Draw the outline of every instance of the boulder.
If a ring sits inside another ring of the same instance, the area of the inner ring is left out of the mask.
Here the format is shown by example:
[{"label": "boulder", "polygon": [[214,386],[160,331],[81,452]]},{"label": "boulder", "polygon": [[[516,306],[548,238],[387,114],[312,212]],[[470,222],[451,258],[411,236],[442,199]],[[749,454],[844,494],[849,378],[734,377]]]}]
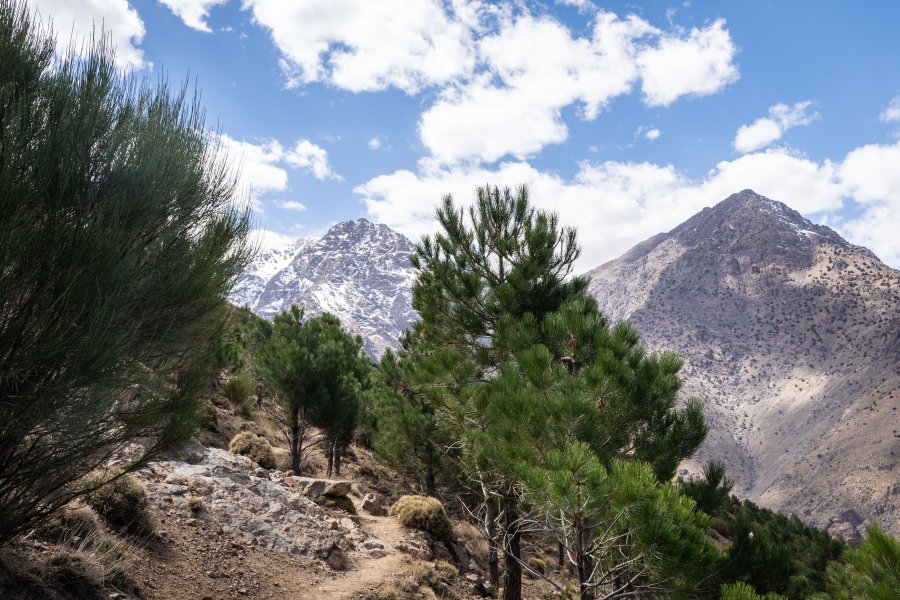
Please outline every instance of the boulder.
[{"label": "boulder", "polygon": [[384,516],[386,513],[384,506],[379,495],[374,493],[369,493],[364,496],[362,503],[362,509],[374,516]]},{"label": "boulder", "polygon": [[351,490],[351,482],[344,480],[333,480],[302,477],[294,476],[284,478],[286,482],[299,490],[302,495],[315,497],[318,496],[325,496],[335,498],[342,498],[347,496]]}]

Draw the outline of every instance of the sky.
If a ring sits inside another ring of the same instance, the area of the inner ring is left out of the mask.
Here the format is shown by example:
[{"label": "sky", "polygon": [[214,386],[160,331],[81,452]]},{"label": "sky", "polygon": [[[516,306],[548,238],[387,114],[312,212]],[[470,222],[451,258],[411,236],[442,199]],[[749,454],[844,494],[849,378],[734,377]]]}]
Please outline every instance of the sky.
[{"label": "sky", "polygon": [[210,133],[240,168],[241,199],[252,206],[256,240],[264,249],[323,232],[336,222],[363,217],[386,224],[414,240],[435,230],[434,208],[448,192],[461,206],[471,202],[477,185],[529,186],[533,205],[559,213],[561,223],[577,227],[583,251],[577,269],[592,269],[656,233],[672,229],[695,213],[746,187],[781,201],[900,268],[900,35],[900,1],[645,2],[426,0],[26,0],[58,32],[60,49],[102,27],[115,43],[118,66],[138,77],[184,82],[200,90]]}]

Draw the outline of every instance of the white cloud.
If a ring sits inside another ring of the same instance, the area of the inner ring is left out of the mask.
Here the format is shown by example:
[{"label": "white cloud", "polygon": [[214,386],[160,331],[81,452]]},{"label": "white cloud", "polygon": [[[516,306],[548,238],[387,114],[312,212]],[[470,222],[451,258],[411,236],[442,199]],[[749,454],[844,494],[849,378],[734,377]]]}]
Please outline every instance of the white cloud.
[{"label": "white cloud", "polygon": [[312,173],[317,179],[340,178],[329,167],[325,150],[306,140],[298,140],[292,149],[286,150],[279,141],[272,139],[264,139],[256,143],[237,140],[225,134],[220,134],[218,140],[234,168],[238,169],[239,177],[238,186],[242,195],[249,196],[252,206],[257,210],[263,210],[260,196],[267,193],[287,190],[289,177],[287,168],[299,168]]},{"label": "white cloud", "polygon": [[298,212],[303,212],[308,208],[300,202],[296,201],[275,201],[274,204],[278,207],[283,209],[290,210]]},{"label": "white cloud", "polygon": [[900,95],[897,95],[890,101],[888,105],[880,115],[880,120],[887,122],[895,122],[900,121]]},{"label": "white cloud", "polygon": [[487,182],[503,186],[530,185],[534,205],[559,213],[562,223],[578,227],[583,251],[578,267],[585,271],[617,256],[635,244],[655,234],[673,228],[704,207],[712,205],[745,187],[786,203],[804,214],[825,216],[838,214],[847,198],[859,201],[864,211],[859,218],[839,224],[838,230],[853,242],[868,246],[889,264],[900,267],[900,239],[896,234],[900,221],[900,172],[890,166],[900,162],[900,142],[891,146],[870,145],[854,150],[840,163],[814,161],[781,149],[754,153],[718,163],[704,178],[691,179],[670,165],[608,161],[600,164],[583,163],[577,175],[570,180],[538,170],[524,161],[506,162],[492,169],[470,165],[437,168],[426,163],[420,173],[404,170],[372,179],[354,190],[364,201],[370,217],[415,238],[435,230],[433,211],[443,194],[452,193],[459,203],[470,204],[476,187]]},{"label": "white cloud", "polygon": [[342,177],[334,172],[329,165],[326,150],[315,144],[307,140],[298,140],[293,149],[286,153],[285,160],[289,165],[309,171],[319,180],[329,179],[342,180]]},{"label": "white cloud", "polygon": [[[683,36],[681,32],[665,33],[634,15],[622,19],[610,12],[598,12],[590,37],[576,37],[566,25],[548,17],[537,18],[527,15],[505,21],[497,32],[478,40],[479,72],[463,83],[445,88],[437,102],[422,114],[419,129],[422,141],[438,163],[492,162],[509,155],[522,159],[535,154],[549,144],[562,143],[569,135],[561,116],[561,109],[577,103],[583,119],[593,120],[612,98],[629,93],[640,79],[648,105],[669,104],[681,96],[714,93],[737,77],[737,70],[731,61],[735,50],[722,20]],[[669,69],[685,76],[666,79]]]},{"label": "white cloud", "polygon": [[120,68],[141,68],[147,65],[144,59],[143,51],[137,47],[142,41],[145,34],[144,24],[136,10],[130,6],[128,0],[29,0],[29,6],[38,12],[42,20],[51,20],[57,40],[57,52],[64,53],[72,45],[76,52],[83,53],[95,32],[99,35],[101,30],[107,34],[112,44],[116,48],[115,61]]},{"label": "white cloud", "polygon": [[341,88],[356,91],[382,90],[390,86],[412,93],[428,86],[443,84],[466,74],[473,66],[468,19],[470,10],[462,0],[453,3],[454,13],[448,12],[440,0],[381,0],[377,1],[329,0],[310,0],[302,3],[279,0],[244,0],[243,7],[251,11],[255,22],[270,30],[274,42],[283,56],[282,66],[292,86],[318,81],[327,81]]},{"label": "white cloud", "polygon": [[258,144],[234,139],[226,134],[221,134],[219,140],[232,163],[239,169],[239,187],[243,193],[251,193],[253,197],[258,199],[259,195],[269,192],[286,190],[288,186],[288,174],[281,164],[284,160],[284,147],[275,140],[264,140]]},{"label": "white cloud", "polygon": [[298,239],[294,236],[280,233],[272,230],[262,229],[255,229],[250,232],[249,236],[249,242],[253,247],[257,247],[260,253],[266,251],[284,247]]},{"label": "white cloud", "polygon": [[809,100],[789,105],[779,103],[769,108],[769,116],[758,119],[749,125],[744,125],[739,128],[733,143],[734,148],[741,153],[751,152],[765,147],[781,138],[786,131],[792,127],[806,125],[821,118],[820,114],[814,110],[810,111],[813,102]]},{"label": "white cloud", "polygon": [[216,6],[224,4],[230,0],[159,0],[159,2],[165,5],[175,14],[182,19],[186,26],[204,32],[210,32],[211,30],[206,21],[212,8]]},{"label": "white cloud", "polygon": [[646,131],[644,134],[645,139],[650,140],[655,140],[660,137],[661,133],[659,129],[654,128]]},{"label": "white cloud", "polygon": [[736,49],[722,19],[718,19],[704,29],[692,28],[688,36],[684,37],[678,33],[662,35],[657,47],[644,50],[637,59],[642,79],[642,90],[647,104],[651,106],[667,106],[684,95],[705,95],[718,92],[739,78],[738,68],[733,62]]},{"label": "white cloud", "polygon": [[291,87],[318,81],[355,92],[396,88],[412,95],[428,88],[435,90],[436,101],[422,113],[419,126],[421,140],[437,163],[492,162],[507,156],[526,157],[569,137],[560,111],[575,103],[584,119],[594,120],[611,99],[631,92],[640,83],[647,105],[668,105],[681,97],[716,93],[739,76],[733,60],[736,50],[722,19],[703,27],[665,32],[634,15],[623,18],[609,12],[597,11],[588,35],[580,35],[550,16],[533,16],[525,3],[496,4],[474,0],[391,0],[364,2],[349,0],[310,0],[301,4],[273,0],[244,0],[244,8],[251,11],[255,22],[268,29],[282,56],[280,63]]},{"label": "white cloud", "polygon": [[368,148],[372,150],[376,150],[382,148],[382,143],[381,139],[377,136],[371,138],[367,143]]}]

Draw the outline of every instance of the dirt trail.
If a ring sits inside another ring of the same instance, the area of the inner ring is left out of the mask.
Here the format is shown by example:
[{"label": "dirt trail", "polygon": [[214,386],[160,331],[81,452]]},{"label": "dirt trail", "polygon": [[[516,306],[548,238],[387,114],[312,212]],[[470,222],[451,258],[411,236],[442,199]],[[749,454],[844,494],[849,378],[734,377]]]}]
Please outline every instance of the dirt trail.
[{"label": "dirt trail", "polygon": [[133,572],[148,600],[239,600],[247,598],[290,600],[350,600],[376,590],[383,584],[394,580],[415,560],[397,547],[415,541],[393,517],[374,517],[361,510],[361,498],[351,496],[359,514],[360,528],[386,546],[388,553],[380,558],[354,557],[345,571],[330,570],[320,561],[253,546],[237,544],[219,534],[215,525],[170,515],[161,518],[162,540],[134,551]]},{"label": "dirt trail", "polygon": [[313,594],[302,598],[320,598],[327,597],[335,600],[349,598],[364,591],[374,591],[382,584],[395,580],[406,567],[412,564],[413,560],[408,554],[399,551],[397,547],[410,541],[408,533],[393,517],[381,517],[370,515],[361,509],[361,498],[350,495],[360,517],[360,526],[365,532],[382,541],[389,547],[391,553],[380,558],[369,558],[357,559],[349,570],[337,573],[335,579],[323,582]]}]

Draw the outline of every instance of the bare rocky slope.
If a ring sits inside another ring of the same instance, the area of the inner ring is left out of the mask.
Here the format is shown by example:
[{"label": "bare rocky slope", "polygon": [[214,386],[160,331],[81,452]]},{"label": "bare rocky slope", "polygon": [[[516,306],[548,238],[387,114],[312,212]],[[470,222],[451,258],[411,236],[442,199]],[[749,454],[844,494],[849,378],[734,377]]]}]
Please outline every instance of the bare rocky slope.
[{"label": "bare rocky slope", "polygon": [[415,317],[411,304],[411,288],[415,273],[408,259],[413,251],[413,244],[407,238],[384,225],[372,223],[365,218],[336,224],[320,239],[301,238],[284,247],[261,254],[236,284],[229,299],[236,305],[247,306],[258,315],[269,318],[296,304],[312,315],[328,312],[337,316],[348,330],[363,337],[365,351],[377,358],[389,347],[397,347],[399,335]]},{"label": "bare rocky slope", "polygon": [[858,537],[866,520],[878,520],[896,535],[900,529],[900,273],[882,263],[869,250],[850,244],[828,227],[813,224],[787,206],[746,189],[701,212],[678,227],[639,244],[623,256],[590,272],[591,290],[610,319],[632,321],[651,350],[674,349],[684,357],[685,396],[701,397],[712,431],[696,457],[683,466],[682,474],[695,472],[705,460],[722,459],[737,482],[736,493],[850,539]]}]

